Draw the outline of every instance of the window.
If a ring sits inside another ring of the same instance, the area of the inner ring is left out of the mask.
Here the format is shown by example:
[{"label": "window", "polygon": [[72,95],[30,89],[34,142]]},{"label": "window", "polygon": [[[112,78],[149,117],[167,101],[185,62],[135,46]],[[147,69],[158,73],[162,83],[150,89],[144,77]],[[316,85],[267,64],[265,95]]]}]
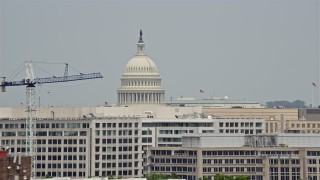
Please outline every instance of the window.
[{"label": "window", "polygon": [[51,131],[53,132],[49,132],[49,136],[62,136],[62,131]]},{"label": "window", "polygon": [[95,122],[96,128],[100,128],[100,123],[96,123]]},{"label": "window", "polygon": [[98,146],[95,147],[95,152],[100,152],[100,147]]},{"label": "window", "polygon": [[78,131],[64,131],[64,136],[78,136]]},{"label": "window", "polygon": [[67,128],[80,128],[80,123],[67,123]]}]

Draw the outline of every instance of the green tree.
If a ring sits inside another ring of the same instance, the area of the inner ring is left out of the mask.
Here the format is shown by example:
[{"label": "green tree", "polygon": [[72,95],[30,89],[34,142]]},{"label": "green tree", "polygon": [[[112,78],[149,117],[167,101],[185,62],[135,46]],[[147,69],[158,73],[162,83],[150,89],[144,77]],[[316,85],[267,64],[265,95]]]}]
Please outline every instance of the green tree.
[{"label": "green tree", "polygon": [[272,101],[266,102],[266,106],[269,108],[277,108],[281,107],[286,108],[303,108],[307,107],[305,102],[301,100],[296,100],[291,102],[282,100],[283,101]]},{"label": "green tree", "polygon": [[292,106],[296,108],[303,108],[307,107],[305,102],[301,100],[296,100],[292,102]]},{"label": "green tree", "polygon": [[249,180],[249,176],[241,175],[242,176],[238,176],[234,179],[237,180]]},{"label": "green tree", "polygon": [[146,178],[148,179],[146,180],[162,180],[167,179],[168,176],[163,174],[159,174],[151,173],[152,174],[148,174]]},{"label": "green tree", "polygon": [[50,179],[54,177],[50,176],[47,174],[45,177],[45,179]]},{"label": "green tree", "polygon": [[215,175],[214,179],[217,180],[249,180],[249,176],[243,176],[245,175],[240,176],[236,176],[234,179],[233,176],[223,175],[225,174],[218,174],[216,175]]},{"label": "green tree", "polygon": [[180,179],[180,175],[179,177],[176,173],[171,173],[170,177],[168,178],[173,179]]}]

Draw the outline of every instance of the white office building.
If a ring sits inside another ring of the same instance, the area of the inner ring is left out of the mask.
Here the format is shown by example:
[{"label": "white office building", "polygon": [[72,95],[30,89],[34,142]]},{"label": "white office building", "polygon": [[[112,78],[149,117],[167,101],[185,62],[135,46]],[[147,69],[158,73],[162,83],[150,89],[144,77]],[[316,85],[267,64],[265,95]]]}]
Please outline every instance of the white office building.
[{"label": "white office building", "polygon": [[145,156],[144,173],[163,173],[161,174],[175,173],[185,179],[193,180],[204,179],[204,178],[213,180],[217,174],[222,174],[234,177],[241,176],[246,176],[253,180],[297,180],[304,179],[317,180],[320,176],[320,151],[319,134],[307,134],[303,135],[291,134],[281,134],[241,135],[219,134],[203,135],[196,134],[192,135],[187,135],[183,137],[183,147],[149,147]]}]

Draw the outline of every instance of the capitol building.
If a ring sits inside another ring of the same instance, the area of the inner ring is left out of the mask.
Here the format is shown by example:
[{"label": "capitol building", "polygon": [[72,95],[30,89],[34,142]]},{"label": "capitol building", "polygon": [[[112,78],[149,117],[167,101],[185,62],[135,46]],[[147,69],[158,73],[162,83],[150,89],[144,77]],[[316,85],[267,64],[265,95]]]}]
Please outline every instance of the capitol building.
[{"label": "capitol building", "polygon": [[152,105],[158,105],[164,103],[165,95],[165,90],[161,86],[161,78],[156,65],[154,61],[148,57],[145,51],[145,44],[142,35],[142,31],[140,31],[140,35],[139,40],[137,46],[137,53],[127,64],[121,79],[121,87],[117,90],[118,98],[118,106],[141,105],[149,104]]}]

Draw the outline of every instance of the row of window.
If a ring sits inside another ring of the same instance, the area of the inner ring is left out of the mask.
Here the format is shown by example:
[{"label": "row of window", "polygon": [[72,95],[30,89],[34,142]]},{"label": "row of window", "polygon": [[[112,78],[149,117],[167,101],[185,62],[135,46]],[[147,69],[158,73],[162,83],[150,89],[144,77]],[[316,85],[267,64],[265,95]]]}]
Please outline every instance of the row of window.
[{"label": "row of window", "polygon": [[[65,148],[57,147],[38,147],[37,150],[38,153],[51,152],[60,152],[69,153],[80,152],[84,152],[85,154],[86,150],[86,147],[63,147]],[[15,153],[22,152],[26,152],[26,148],[24,146],[23,148],[17,147],[18,148],[13,147],[11,149],[10,147],[10,152]]]},{"label": "row of window", "polygon": [[271,155],[275,156],[279,155],[283,155],[287,156],[294,155],[296,156],[299,155],[299,151],[259,151],[258,154],[263,155]]},{"label": "row of window", "polygon": [[[59,168],[63,167],[65,169],[84,169],[86,168],[86,164],[84,163],[78,163],[80,164],[74,163],[63,163],[62,165],[60,164],[55,164],[55,166],[56,168],[61,167]],[[53,164],[37,163],[36,166],[37,170],[40,169],[38,170],[42,169],[51,168],[53,167]]]},{"label": "row of window", "polygon": [[307,156],[320,156],[320,151],[307,151]]},{"label": "row of window", "polygon": [[161,130],[160,129],[159,134],[181,134],[188,133],[188,130]]},{"label": "row of window", "polygon": [[203,167],[203,172],[215,172],[219,173],[226,172],[263,172],[263,168],[261,167]]},{"label": "row of window", "polygon": [[[37,131],[36,134],[36,136],[87,136],[87,132],[85,131],[48,131]],[[5,137],[22,136],[26,136],[26,132],[21,132],[22,131],[18,132],[2,132],[2,136]]]},{"label": "row of window", "polygon": [[[139,142],[139,138],[120,138],[119,140],[118,138],[118,143],[121,144],[128,144],[128,143],[132,144],[134,141],[134,143],[138,143]],[[99,143],[106,144],[113,144],[117,143],[117,139],[108,139],[110,138],[106,139],[96,138],[95,140],[95,144],[101,144]]]},{"label": "row of window", "polygon": [[95,146],[95,152],[115,152],[130,151],[137,151],[139,150],[139,146],[131,146],[115,147],[105,147]]},{"label": "row of window", "polygon": [[[188,133],[193,133],[193,130],[161,130],[160,129],[159,134],[182,134],[186,133],[190,132]],[[214,133],[214,130],[202,130],[202,133]],[[144,131],[142,135],[147,135],[146,134],[146,133],[144,134]]]},{"label": "row of window", "polygon": [[300,164],[300,159],[290,159],[292,160],[286,159],[270,159],[269,162],[271,164],[289,164],[290,160],[291,162],[291,164]]},{"label": "row of window", "polygon": [[131,162],[133,156],[135,158],[133,159],[138,159],[139,155],[138,153],[134,153],[134,155],[130,154],[113,155],[102,155],[96,154],[95,156],[95,160],[116,160],[117,158],[118,155],[118,159],[130,160]]},{"label": "row of window", "polygon": [[115,135],[124,136],[131,136],[134,132],[134,135],[139,135],[139,130],[117,130],[119,131],[113,130],[105,130],[99,131],[101,130],[95,130],[95,135],[98,136],[102,135],[103,136],[117,136]]},{"label": "row of window", "polygon": [[[270,167],[269,170],[270,173],[280,173],[278,172],[282,173],[287,174],[289,173],[290,169],[289,167]],[[291,167],[291,172],[294,174],[300,173],[301,168],[299,167],[293,167],[292,169]]]},{"label": "row of window", "polygon": [[[63,141],[63,144],[68,144],[70,145],[75,144],[73,145],[82,144],[86,144],[86,139],[63,139],[65,140],[57,139],[47,139],[49,140],[43,139],[38,139],[37,142],[37,144],[62,144]],[[21,140],[24,144],[25,144],[25,140]],[[19,141],[18,139],[17,143]]]},{"label": "row of window", "polygon": [[49,172],[36,172],[36,177],[44,177],[48,176],[53,177],[78,177],[76,176],[81,177],[85,177],[86,175],[86,173],[82,171],[81,172],[69,171],[71,172],[62,171],[64,172],[56,171],[51,171]]},{"label": "row of window", "polygon": [[196,168],[194,167],[178,167],[172,166],[174,167],[166,166],[152,166],[151,169],[152,171],[159,172],[195,172],[196,170]]},{"label": "row of window", "polygon": [[86,156],[84,155],[78,155],[80,156],[74,155],[49,155],[47,156],[43,155],[39,155],[36,157],[36,161],[37,160],[41,161],[40,160],[44,161],[47,160],[71,160],[69,161],[74,160],[84,160],[82,161],[86,160]]},{"label": "row of window", "polygon": [[[67,153],[82,152],[86,152],[86,147],[62,147],[64,148],[60,147],[38,147],[37,150],[37,152],[41,153],[46,152],[63,152]],[[25,152],[25,148],[17,148],[17,152]],[[19,151],[20,150],[22,151]]]},{"label": "row of window", "polygon": [[240,125],[240,127],[262,127],[263,122],[262,124],[262,122],[258,122],[252,123],[254,122],[220,122],[219,125],[219,127],[239,127],[239,123]]},{"label": "row of window", "polygon": [[165,163],[180,164],[187,164],[185,163],[191,164],[195,164],[197,163],[197,159],[187,159],[171,158],[151,158],[151,162],[154,163]]},{"label": "row of window", "polygon": [[203,123],[199,122],[199,123],[194,122],[190,123],[176,122],[165,122],[167,123],[161,122],[146,123],[148,122],[142,124],[143,127],[213,127],[213,123]]},{"label": "row of window", "polygon": [[202,151],[202,155],[205,156],[222,156],[220,155],[227,156],[255,156],[256,154],[256,152],[254,151]]},{"label": "row of window", "polygon": [[239,129],[241,130],[237,129],[219,129],[219,133],[235,133],[250,134],[258,134],[263,132],[263,130],[261,129],[254,130],[252,129]]},{"label": "row of window", "polygon": [[158,142],[181,142],[182,140],[182,138],[158,138]]},{"label": "row of window", "polygon": [[233,163],[238,164],[262,164],[262,159],[203,159],[203,164],[235,164]]},{"label": "row of window", "polygon": [[112,163],[102,163],[96,162],[94,168],[98,169],[101,168],[116,168],[116,165],[118,164],[117,168],[118,167],[125,167],[123,168],[130,167],[138,167],[139,163],[140,162],[136,161],[134,162],[128,162]]},{"label": "row of window", "polygon": [[[39,129],[47,129],[68,128],[89,128],[89,123],[36,123],[36,128]],[[24,123],[19,124],[17,123],[13,124],[9,123],[11,124],[0,124],[0,129],[24,129],[26,128],[26,124]]]},{"label": "row of window", "polygon": [[102,171],[98,170],[94,172],[96,173],[94,174],[96,177],[103,176],[103,177],[110,176],[116,176],[117,174],[115,173],[118,173],[118,177],[119,176],[133,176],[131,175],[138,176],[139,174],[139,170],[137,169],[133,170],[127,170],[111,171],[113,170],[109,171],[111,170],[107,171]]},{"label": "row of window", "polygon": [[98,128],[116,128],[117,126],[117,124],[118,124],[118,128],[129,128],[133,127],[137,128],[139,127],[139,123],[100,123],[95,123],[95,127]]},{"label": "row of window", "polygon": [[308,159],[308,164],[317,164],[317,161],[320,165],[320,161],[319,159],[319,163],[317,159]]},{"label": "row of window", "polygon": [[305,124],[301,124],[295,123],[297,124],[291,124],[291,128],[301,128],[299,127],[306,128],[306,127],[309,128],[320,128],[320,124],[310,124],[312,123]]},{"label": "row of window", "polygon": [[319,168],[313,167],[308,167],[308,172],[315,173],[320,172],[320,167],[318,171],[316,170]]}]

